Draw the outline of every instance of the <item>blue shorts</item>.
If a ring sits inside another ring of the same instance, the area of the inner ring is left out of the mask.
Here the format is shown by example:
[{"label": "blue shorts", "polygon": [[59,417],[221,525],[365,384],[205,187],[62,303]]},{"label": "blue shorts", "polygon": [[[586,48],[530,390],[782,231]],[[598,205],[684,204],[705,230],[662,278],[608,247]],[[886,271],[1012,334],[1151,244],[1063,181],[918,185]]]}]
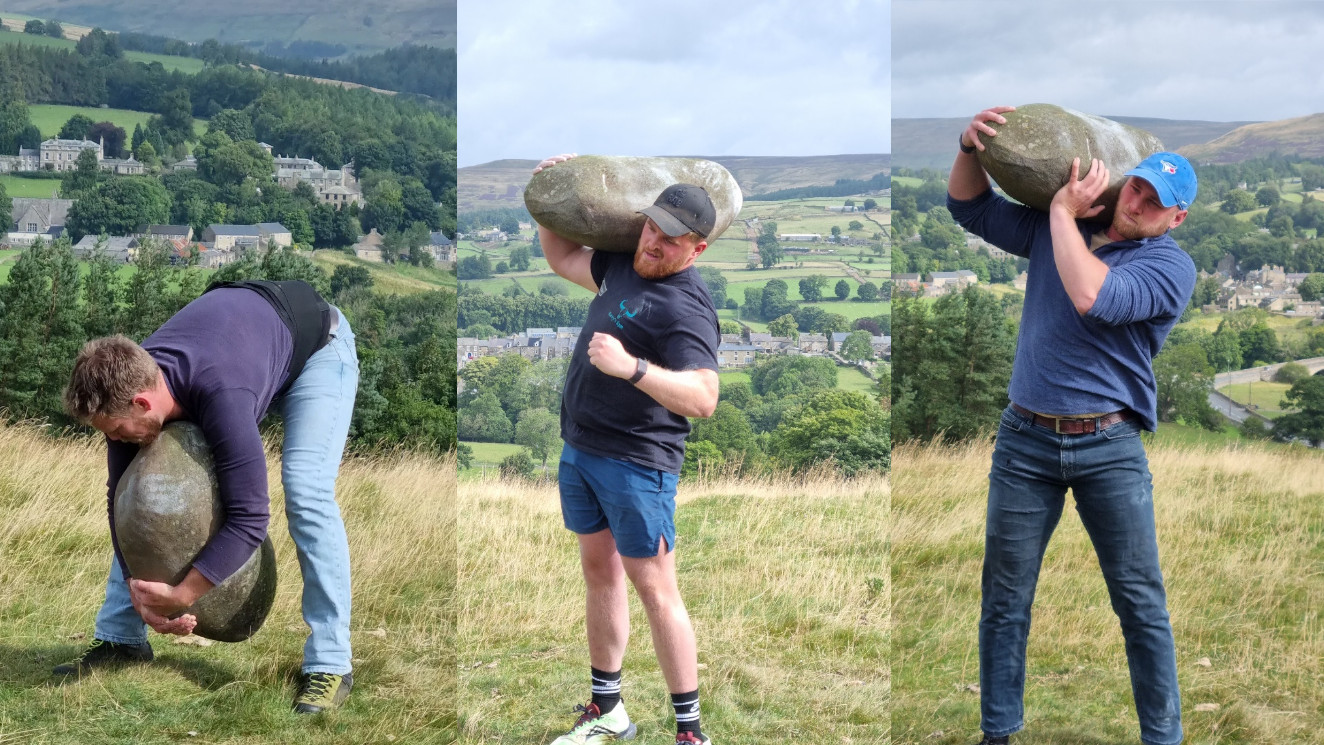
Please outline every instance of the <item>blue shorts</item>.
[{"label": "blue shorts", "polygon": [[578,534],[589,534],[610,528],[620,555],[633,558],[646,558],[658,555],[660,542],[664,540],[668,551],[674,549],[675,537],[674,513],[678,475],[654,469],[628,461],[588,454],[566,444],[563,449],[559,469],[560,496],[565,527]]}]

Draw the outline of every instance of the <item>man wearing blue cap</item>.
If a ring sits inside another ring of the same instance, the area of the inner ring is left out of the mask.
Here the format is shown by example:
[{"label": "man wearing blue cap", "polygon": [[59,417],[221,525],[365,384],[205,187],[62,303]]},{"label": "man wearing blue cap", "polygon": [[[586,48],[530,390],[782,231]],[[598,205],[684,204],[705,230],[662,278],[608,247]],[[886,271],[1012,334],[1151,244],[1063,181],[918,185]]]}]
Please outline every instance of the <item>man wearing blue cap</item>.
[{"label": "man wearing blue cap", "polygon": [[1157,386],[1151,362],[1189,302],[1197,276],[1193,262],[1168,233],[1183,222],[1197,189],[1195,172],[1183,156],[1167,152],[1153,154],[1128,172],[1110,225],[1086,222],[1105,209],[1096,203],[1110,183],[1107,167],[1095,159],[1081,180],[1079,158],[1045,214],[996,196],[974,153],[983,147],[978,135],[997,136],[992,123],[1005,124],[1008,107],[998,107],[978,113],[962,134],[949,182],[948,207],[958,223],[996,246],[1031,261],[1009,395],[1011,403],[1002,415],[991,465],[979,636],[982,745],[1001,745],[1022,728],[1026,649],[1034,591],[1047,543],[1061,515],[1068,487],[1098,556],[1113,607],[1121,623],[1143,743],[1173,745],[1182,741],[1174,643],[1157,549],[1151,479],[1139,433],[1157,426]]}]

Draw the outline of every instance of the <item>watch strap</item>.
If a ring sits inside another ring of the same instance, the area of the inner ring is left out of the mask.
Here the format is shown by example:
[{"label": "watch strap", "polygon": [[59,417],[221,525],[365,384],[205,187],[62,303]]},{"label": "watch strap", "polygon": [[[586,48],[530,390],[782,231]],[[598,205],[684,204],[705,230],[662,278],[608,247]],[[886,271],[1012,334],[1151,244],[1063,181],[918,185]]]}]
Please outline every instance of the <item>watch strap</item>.
[{"label": "watch strap", "polygon": [[961,152],[965,154],[970,154],[976,152],[976,147],[972,145],[968,146],[964,143],[963,138],[964,133],[961,133],[958,137],[958,145]]},{"label": "watch strap", "polygon": [[646,359],[642,357],[637,358],[637,363],[635,373],[628,379],[631,384],[637,384],[645,375],[648,369],[648,363]]}]

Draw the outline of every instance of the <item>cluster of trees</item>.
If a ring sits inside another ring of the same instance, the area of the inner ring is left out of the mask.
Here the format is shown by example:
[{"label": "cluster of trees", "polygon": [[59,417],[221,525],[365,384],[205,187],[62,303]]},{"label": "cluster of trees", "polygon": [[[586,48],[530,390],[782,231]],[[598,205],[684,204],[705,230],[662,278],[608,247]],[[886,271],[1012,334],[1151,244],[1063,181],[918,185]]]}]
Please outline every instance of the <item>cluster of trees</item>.
[{"label": "cluster of trees", "polygon": [[[480,251],[477,256],[467,256],[460,259],[457,263],[457,275],[460,280],[475,280],[491,278],[495,274],[502,274],[512,271],[520,272],[529,270],[532,256],[530,248],[526,246],[515,246],[510,249],[507,261],[499,261],[494,267],[485,251]],[[515,286],[516,295],[519,288]]]},{"label": "cluster of trees", "polygon": [[531,294],[521,292],[499,295],[491,295],[470,287],[462,287],[458,296],[458,326],[464,330],[479,326],[491,327],[503,334],[519,333],[531,327],[579,326],[583,324],[591,297],[573,298],[558,294],[542,292]]},{"label": "cluster of trees", "polygon": [[[829,359],[796,356],[767,358],[750,370],[750,383],[723,384],[719,403],[712,418],[694,420],[683,468],[684,475],[718,472],[757,474],[779,469],[801,470],[829,464],[848,475],[888,469],[891,447],[888,412],[878,397],[835,389],[838,369]],[[466,389],[460,400],[459,431],[462,440],[518,443],[528,450],[528,455],[505,462],[502,469],[517,473],[531,471],[534,460],[545,464],[560,448],[559,425],[560,391],[567,360],[530,362],[516,353],[470,361],[461,373]]]},{"label": "cluster of trees", "polygon": [[[1210,205],[1226,200],[1231,192],[1238,190],[1239,184],[1258,185],[1270,184],[1286,179],[1301,178],[1303,189],[1307,191],[1324,187],[1324,158],[1306,158],[1296,155],[1281,155],[1276,153],[1237,163],[1220,165],[1212,164],[1196,165],[1200,183],[1196,204]],[[1250,196],[1258,197],[1258,193]]]},{"label": "cluster of trees", "polygon": [[[916,201],[913,197],[906,197],[901,223],[897,221],[898,210],[893,209],[893,232],[895,237],[892,259],[892,271],[899,273],[917,273],[923,276],[936,271],[954,271],[960,269],[970,269],[984,283],[1009,283],[1028,266],[1028,259],[993,259],[985,249],[973,250],[967,246],[963,229],[956,223],[945,206],[932,206],[921,218],[913,211]],[[917,230],[919,241],[910,240],[915,234]]]},{"label": "cluster of trees", "polygon": [[[789,285],[782,279],[767,280],[763,287],[747,287],[744,292],[745,303],[739,307],[743,319],[770,322],[787,315],[795,316],[801,331],[820,333],[830,326],[834,330],[843,330],[849,324],[844,315],[828,312],[816,306],[801,306],[799,301],[789,298]],[[824,291],[831,279],[821,275],[813,275],[799,280],[798,288],[805,302],[817,302],[827,299]],[[892,285],[891,280],[883,280],[880,285],[865,280],[856,288],[857,300],[863,302],[887,301],[891,299]],[[838,301],[848,300],[851,291],[850,283],[841,278],[834,285],[833,294]],[[720,291],[724,294],[724,282]]]},{"label": "cluster of trees", "polygon": [[62,25],[57,20],[48,20],[44,22],[37,19],[33,19],[26,22],[24,28],[24,33],[29,34],[47,36],[59,39],[64,38]]},{"label": "cluster of trees", "polygon": [[[858,195],[863,193],[879,191],[889,188],[891,184],[890,176],[885,173],[879,173],[866,180],[852,179],[837,179],[832,186],[811,186],[780,190],[747,197],[747,201],[774,201],[790,199],[823,198]],[[875,208],[866,206],[865,210]]]},{"label": "cluster of trees", "polygon": [[[1184,223],[1173,232],[1173,236],[1192,257],[1198,269],[1212,273],[1225,255],[1231,255],[1242,271],[1256,270],[1266,265],[1280,265],[1290,272],[1324,272],[1324,238],[1305,239],[1300,234],[1301,229],[1324,229],[1324,202],[1307,197],[1301,204],[1281,200],[1262,214],[1257,214],[1249,221],[1239,220],[1226,212],[1197,205],[1191,209]],[[1268,233],[1259,232],[1261,227],[1268,229]]]},{"label": "cluster of trees", "polygon": [[495,227],[508,234],[514,234],[518,232],[520,222],[532,223],[532,217],[524,206],[519,207],[499,208],[469,211],[458,216],[457,223],[457,230],[462,233],[470,234],[485,229]]},{"label": "cluster of trees", "polygon": [[[205,273],[173,262],[167,245],[148,242],[140,250],[133,272],[126,279],[105,255],[91,259],[82,273],[66,238],[50,243],[38,242],[20,254],[0,295],[0,409],[9,420],[37,419],[61,426],[76,426],[62,411],[61,397],[78,350],[89,339],[120,332],[140,341],[204,290]],[[307,280],[346,314],[356,334],[360,359],[360,384],[351,434],[351,446],[364,450],[409,447],[443,451],[455,447],[455,301],[452,292],[436,292],[404,297],[373,294],[367,270],[342,268],[331,278],[298,252],[277,249],[262,256],[251,255],[214,273],[212,281],[264,278]]]}]

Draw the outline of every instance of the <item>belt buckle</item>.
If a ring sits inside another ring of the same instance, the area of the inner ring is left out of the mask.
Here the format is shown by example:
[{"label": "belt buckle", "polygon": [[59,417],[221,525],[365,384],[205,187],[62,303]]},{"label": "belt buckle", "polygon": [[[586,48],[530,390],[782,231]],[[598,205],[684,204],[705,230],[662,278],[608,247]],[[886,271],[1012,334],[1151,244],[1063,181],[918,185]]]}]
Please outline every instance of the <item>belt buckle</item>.
[{"label": "belt buckle", "polygon": [[1059,435],[1064,434],[1062,431],[1062,423],[1065,419],[1058,417],[1054,419],[1054,426],[1055,434]]}]

